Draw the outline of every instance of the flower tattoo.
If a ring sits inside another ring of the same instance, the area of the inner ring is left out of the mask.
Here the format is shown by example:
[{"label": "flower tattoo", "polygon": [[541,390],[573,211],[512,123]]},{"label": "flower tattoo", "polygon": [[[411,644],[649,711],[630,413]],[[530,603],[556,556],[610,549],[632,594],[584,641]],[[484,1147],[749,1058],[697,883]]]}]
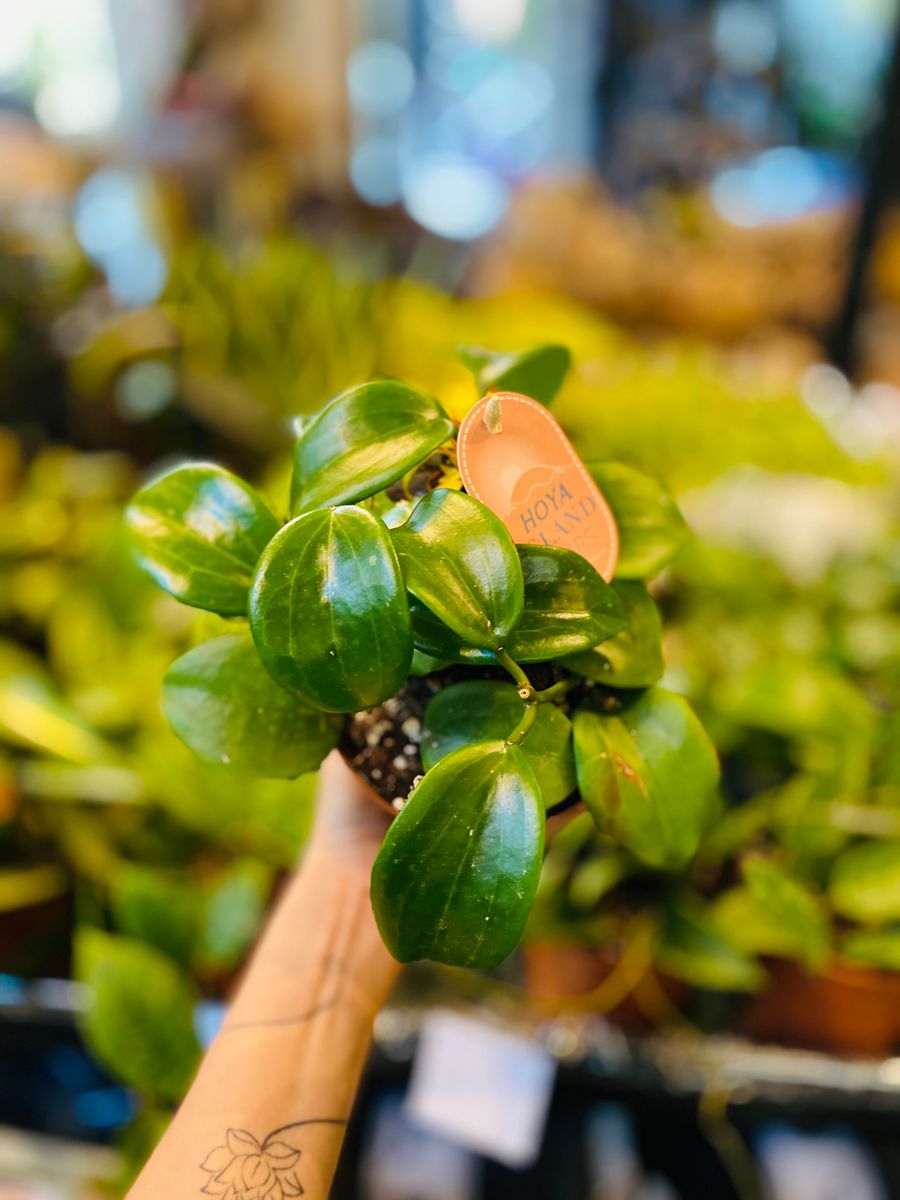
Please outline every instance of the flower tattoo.
[{"label": "flower tattoo", "polygon": [[209,1173],[210,1178],[201,1191],[206,1194],[220,1197],[224,1200],[282,1200],[303,1195],[304,1190],[294,1169],[301,1153],[282,1141],[268,1139],[262,1143],[245,1130],[228,1129],[226,1137],[226,1144],[213,1149],[201,1165],[202,1170]]}]

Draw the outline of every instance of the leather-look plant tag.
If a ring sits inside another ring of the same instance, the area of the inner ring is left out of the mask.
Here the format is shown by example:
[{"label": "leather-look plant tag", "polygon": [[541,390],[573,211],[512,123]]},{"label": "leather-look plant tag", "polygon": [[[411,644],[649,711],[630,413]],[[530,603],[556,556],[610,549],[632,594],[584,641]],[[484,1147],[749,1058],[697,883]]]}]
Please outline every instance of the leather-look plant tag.
[{"label": "leather-look plant tag", "polygon": [[462,421],[458,438],[458,464],[465,489],[499,516],[516,542],[560,546],[576,551],[588,560],[607,582],[613,577],[618,554],[618,535],[612,511],[557,421],[546,408],[526,396],[510,392],[493,392],[479,401]]}]

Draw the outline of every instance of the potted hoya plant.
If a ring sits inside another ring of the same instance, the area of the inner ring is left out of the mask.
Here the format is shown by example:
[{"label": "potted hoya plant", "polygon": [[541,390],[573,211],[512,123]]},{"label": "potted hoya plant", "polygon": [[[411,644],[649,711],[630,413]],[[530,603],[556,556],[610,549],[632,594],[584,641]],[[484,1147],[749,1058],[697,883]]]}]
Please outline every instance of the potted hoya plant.
[{"label": "potted hoya plant", "polygon": [[[471,465],[457,426],[433,397],[397,380],[372,381],[341,394],[303,425],[294,451],[289,520],[283,522],[253,488],[220,466],[197,462],[177,467],[144,486],[128,506],[127,521],[138,560],[165,590],[184,603],[233,619],[232,630],[196,646],[171,665],[163,684],[163,710],[176,733],[202,758],[279,778],[310,772],[336,746],[369,783],[375,796],[395,814],[372,873],[372,905],[385,943],[393,956],[489,969],[518,946],[534,900],[544,855],[547,815],[581,799],[605,834],[651,865],[676,868],[692,857],[715,809],[718,768],[712,745],[684,698],[655,686],[662,672],[659,615],[644,582],[670,559],[685,535],[681,516],[662,486],[626,464],[582,464],[547,409],[569,365],[565,349],[546,345],[517,356],[468,349],[463,356],[485,398],[462,423],[482,457],[481,501],[461,486]],[[606,513],[606,548],[600,570],[565,541],[587,547],[581,519]],[[577,477],[593,497],[588,505],[565,481]]]}]

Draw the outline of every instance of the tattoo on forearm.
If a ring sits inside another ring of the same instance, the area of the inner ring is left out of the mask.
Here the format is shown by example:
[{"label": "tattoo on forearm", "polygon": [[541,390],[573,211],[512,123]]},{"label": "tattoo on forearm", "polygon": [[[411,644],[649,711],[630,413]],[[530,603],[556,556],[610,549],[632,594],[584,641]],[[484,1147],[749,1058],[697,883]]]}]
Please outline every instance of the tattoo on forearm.
[{"label": "tattoo on forearm", "polygon": [[288,1124],[271,1131],[261,1142],[246,1130],[228,1129],[225,1144],[214,1148],[199,1166],[210,1177],[200,1191],[205,1194],[220,1197],[224,1200],[283,1200],[304,1195],[297,1168],[302,1153],[283,1139],[284,1135],[305,1126],[319,1124],[346,1126],[347,1118],[326,1117],[308,1119]]}]

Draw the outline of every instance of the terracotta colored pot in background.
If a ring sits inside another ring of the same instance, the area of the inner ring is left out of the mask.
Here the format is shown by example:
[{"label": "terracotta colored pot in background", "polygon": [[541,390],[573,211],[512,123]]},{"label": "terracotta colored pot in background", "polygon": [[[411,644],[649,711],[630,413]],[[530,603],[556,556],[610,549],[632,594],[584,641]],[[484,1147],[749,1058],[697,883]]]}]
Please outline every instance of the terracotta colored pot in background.
[{"label": "terracotta colored pot in background", "polygon": [[[574,1007],[584,1001],[583,1011],[592,1012],[588,998],[610,979],[619,964],[619,958],[615,953],[580,944],[536,939],[523,944],[522,957],[526,988],[540,1002],[561,999],[560,1009],[565,1010],[564,998],[571,998]],[[605,1010],[601,1007],[602,1015],[627,1032],[641,1033],[656,1029],[659,1023],[649,1013],[651,1005],[657,1006],[660,998],[665,1008],[678,1005],[686,996],[687,988],[680,982],[661,975],[651,968],[634,988]],[[652,996],[647,996],[648,1003],[640,1004],[634,993],[646,995],[650,991],[646,983],[652,984]]]},{"label": "terracotta colored pot in background", "polygon": [[811,974],[795,962],[779,960],[767,964],[770,975],[770,984],[750,1001],[744,1023],[747,1032],[756,1039],[846,1055],[884,1058],[900,1044],[900,976],[836,959],[820,974]]}]

